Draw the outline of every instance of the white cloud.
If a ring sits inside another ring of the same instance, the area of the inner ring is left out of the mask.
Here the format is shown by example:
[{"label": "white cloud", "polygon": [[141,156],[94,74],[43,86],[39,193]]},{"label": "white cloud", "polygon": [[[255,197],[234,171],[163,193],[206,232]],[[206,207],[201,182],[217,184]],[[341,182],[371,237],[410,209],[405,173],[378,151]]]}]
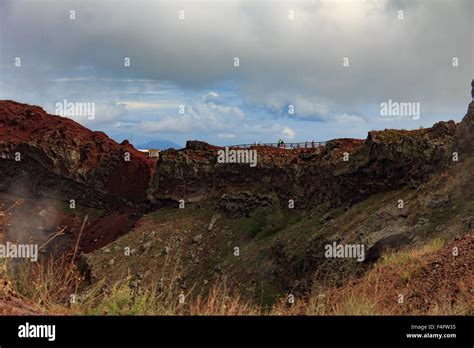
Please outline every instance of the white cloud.
[{"label": "white cloud", "polygon": [[168,103],[156,103],[148,102],[126,101],[120,101],[117,103],[124,105],[127,109],[134,110],[157,110],[178,109],[180,104]]},{"label": "white cloud", "polygon": [[282,131],[282,134],[285,138],[290,139],[294,139],[296,132],[290,128],[288,127],[284,127]]},{"label": "white cloud", "polygon": [[[295,95],[294,91],[281,91],[264,97],[259,102],[276,114],[286,115],[292,118],[319,121],[327,121],[330,116],[330,102],[326,99],[315,96],[307,96]],[[257,103],[257,100],[251,97],[247,99],[253,103]],[[259,91],[255,91],[255,95],[259,95]],[[293,113],[290,113],[290,106],[293,110]]]},{"label": "white cloud", "polygon": [[[128,116],[128,111],[126,107],[113,101],[107,101],[109,102],[101,101],[97,102],[93,101],[87,101],[94,103],[95,113],[95,117],[92,119],[90,119],[86,116],[67,116],[70,118],[79,123],[89,127],[100,125],[108,125],[113,124],[114,127],[117,127],[117,124],[125,124],[120,121]],[[54,106],[48,108],[45,110],[52,114],[56,114]],[[84,100],[68,100],[72,102],[78,101],[79,102],[84,102]]]},{"label": "white cloud", "polygon": [[143,132],[159,132],[182,133],[199,131],[204,132],[220,132],[220,134],[229,135],[231,130],[237,129],[244,126],[247,121],[244,112],[238,106],[232,105],[226,105],[222,99],[221,104],[217,104],[207,99],[208,94],[197,98],[189,105],[185,106],[185,113],[165,116],[155,121],[144,121],[140,123],[139,129]]},{"label": "white cloud", "polygon": [[345,124],[349,127],[355,123],[364,123],[366,122],[363,118],[359,116],[354,114],[343,113],[341,114],[335,114],[334,117],[337,123],[341,124]]},{"label": "white cloud", "polygon": [[232,139],[236,137],[236,135],[231,133],[219,133],[218,136],[220,139]]}]

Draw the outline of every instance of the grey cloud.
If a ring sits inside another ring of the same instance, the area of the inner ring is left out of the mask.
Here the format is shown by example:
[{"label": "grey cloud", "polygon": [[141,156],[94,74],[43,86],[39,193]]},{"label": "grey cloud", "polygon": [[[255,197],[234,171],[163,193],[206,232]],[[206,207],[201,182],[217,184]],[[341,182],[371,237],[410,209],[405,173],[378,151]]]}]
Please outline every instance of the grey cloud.
[{"label": "grey cloud", "polygon": [[[31,93],[47,89],[48,78],[61,78],[68,70],[116,78],[140,78],[168,81],[185,88],[206,88],[218,82],[232,81],[248,104],[265,107],[280,114],[288,104],[295,104],[298,118],[326,121],[338,113],[363,112],[368,105],[377,105],[387,99],[422,102],[425,112],[447,113],[464,108],[469,82],[472,76],[472,28],[473,2],[469,0],[369,1],[364,3],[276,2],[169,2],[129,1],[111,2],[83,1],[2,1],[1,28],[1,64],[14,88],[27,90],[31,80],[38,81]],[[11,67],[12,58],[22,56],[25,68],[35,76],[29,80],[17,79],[18,72]],[[129,69],[123,66],[123,57],[130,57],[132,65]],[[460,67],[452,68],[451,62],[452,57],[459,57]],[[178,18],[178,9],[186,10],[186,18],[180,22]],[[351,63],[347,69],[342,66],[342,57],[349,57]],[[240,57],[240,68],[233,67],[233,57]],[[76,21],[68,18],[70,9],[76,10]],[[295,10],[295,21],[288,20],[289,9]],[[404,11],[404,20],[396,19],[399,8]]]}]

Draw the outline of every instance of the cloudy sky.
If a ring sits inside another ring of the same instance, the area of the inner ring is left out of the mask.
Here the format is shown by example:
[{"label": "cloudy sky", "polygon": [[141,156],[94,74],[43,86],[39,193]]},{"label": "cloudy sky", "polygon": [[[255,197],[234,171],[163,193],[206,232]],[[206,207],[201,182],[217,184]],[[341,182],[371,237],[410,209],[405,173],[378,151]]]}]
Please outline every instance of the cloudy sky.
[{"label": "cloudy sky", "polygon": [[[56,102],[95,102],[96,116],[92,121],[82,115],[70,116],[91,129],[104,131],[116,140],[131,139],[136,145],[153,139],[168,140],[182,146],[187,139],[198,139],[221,145],[255,142],[276,142],[279,137],[289,141],[324,140],[345,137],[365,138],[368,131],[375,129],[398,128],[412,129],[431,125],[438,120],[461,119],[470,100],[470,82],[473,77],[473,32],[474,0],[377,0],[355,1],[333,0],[285,1],[246,0],[236,1],[164,1],[126,0],[80,1],[0,0],[0,99],[9,99],[42,106],[50,113],[56,113]],[[381,103],[389,102],[420,103],[421,117],[389,117],[381,115]]]}]

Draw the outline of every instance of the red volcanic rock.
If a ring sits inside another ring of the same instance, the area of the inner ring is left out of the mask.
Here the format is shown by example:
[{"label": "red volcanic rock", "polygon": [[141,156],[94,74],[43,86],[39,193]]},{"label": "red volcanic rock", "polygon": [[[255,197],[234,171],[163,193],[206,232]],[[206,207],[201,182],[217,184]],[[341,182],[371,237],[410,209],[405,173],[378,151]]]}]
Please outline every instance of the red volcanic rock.
[{"label": "red volcanic rock", "polygon": [[[108,194],[115,195],[134,202],[143,201],[147,199],[147,188],[154,171],[155,161],[144,155],[127,142],[119,144],[108,137],[102,132],[94,132],[67,118],[48,114],[42,108],[12,101],[0,101],[0,156],[9,161],[15,161],[15,154],[21,154],[21,161],[17,163],[20,169],[22,164],[28,163],[40,172],[44,170],[59,177],[67,178]],[[126,161],[124,155],[130,153],[130,160]]]}]

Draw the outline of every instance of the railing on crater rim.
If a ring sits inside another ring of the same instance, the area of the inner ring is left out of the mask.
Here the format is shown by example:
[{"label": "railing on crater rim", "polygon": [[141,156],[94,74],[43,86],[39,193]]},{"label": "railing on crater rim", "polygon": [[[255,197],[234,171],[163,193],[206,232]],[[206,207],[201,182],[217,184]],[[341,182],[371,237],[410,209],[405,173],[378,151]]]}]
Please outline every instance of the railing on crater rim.
[{"label": "railing on crater rim", "polygon": [[321,146],[325,146],[326,142],[327,141],[308,141],[306,142],[286,143],[282,144],[274,143],[262,143],[244,144],[230,145],[229,148],[243,148],[263,146],[279,148],[284,149],[288,149],[311,148],[316,148]]}]

